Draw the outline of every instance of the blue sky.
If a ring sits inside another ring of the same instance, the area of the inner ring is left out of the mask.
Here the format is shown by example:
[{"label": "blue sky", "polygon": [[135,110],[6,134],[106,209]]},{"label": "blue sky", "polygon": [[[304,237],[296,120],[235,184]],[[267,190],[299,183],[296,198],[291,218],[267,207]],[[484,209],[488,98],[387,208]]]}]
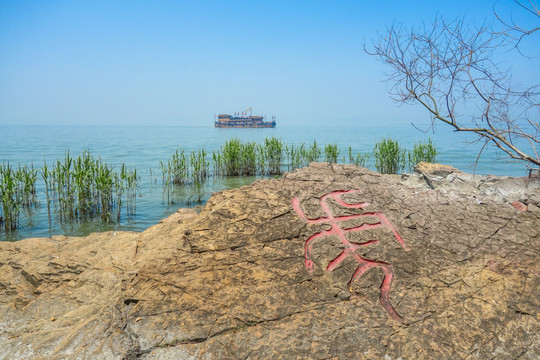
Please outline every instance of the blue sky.
[{"label": "blue sky", "polygon": [[[277,115],[278,121],[293,125],[362,122],[428,121],[427,113],[418,107],[394,104],[389,98],[382,65],[363,52],[363,45],[394,22],[416,25],[430,21],[437,14],[450,18],[464,17],[468,22],[478,24],[485,20],[494,21],[493,12],[494,1],[280,1],[20,1],[2,0],[0,4],[0,124],[97,125],[210,125],[215,113],[230,113],[252,107],[255,114]],[[515,67],[517,77],[540,79],[539,58],[528,60],[508,54],[504,60]],[[498,4],[506,13],[510,0],[501,0]]]}]

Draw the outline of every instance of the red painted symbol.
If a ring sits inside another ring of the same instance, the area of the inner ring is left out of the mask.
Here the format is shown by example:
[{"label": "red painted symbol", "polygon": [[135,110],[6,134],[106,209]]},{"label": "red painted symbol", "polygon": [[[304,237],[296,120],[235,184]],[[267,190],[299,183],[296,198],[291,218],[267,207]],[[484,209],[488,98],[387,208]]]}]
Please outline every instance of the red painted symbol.
[{"label": "red painted symbol", "polygon": [[[347,191],[335,191],[325,195],[320,198],[320,206],[328,216],[315,219],[308,219],[305,215],[300,205],[298,198],[293,198],[292,203],[293,207],[301,219],[311,224],[331,224],[331,230],[323,230],[310,236],[306,241],[304,246],[305,262],[306,269],[312,273],[314,269],[312,250],[314,240],[331,235],[337,236],[342,242],[344,249],[337,257],[328,264],[326,270],[331,272],[350,255],[359,263],[358,267],[352,276],[348,285],[350,290],[353,282],[358,280],[367,270],[378,267],[382,269],[384,273],[384,277],[380,289],[380,302],[389,315],[396,320],[401,322],[403,320],[390,303],[389,298],[389,294],[393,278],[393,266],[389,263],[382,261],[366,259],[362,257],[355,252],[359,247],[378,244],[379,240],[371,240],[360,243],[351,241],[347,239],[346,234],[353,231],[357,232],[382,226],[389,228],[393,233],[395,238],[404,250],[409,251],[404,241],[397,231],[388,220],[384,214],[380,212],[366,212],[359,214],[344,216],[334,216],[328,206],[327,199],[332,198],[340,205],[347,208],[358,208],[362,209],[368,206],[368,203],[348,204],[341,199],[342,194],[358,193],[360,190],[351,190]],[[363,224],[359,226],[347,229],[341,228],[339,224],[344,221],[363,217],[373,217],[378,219],[378,222],[370,224]]]}]

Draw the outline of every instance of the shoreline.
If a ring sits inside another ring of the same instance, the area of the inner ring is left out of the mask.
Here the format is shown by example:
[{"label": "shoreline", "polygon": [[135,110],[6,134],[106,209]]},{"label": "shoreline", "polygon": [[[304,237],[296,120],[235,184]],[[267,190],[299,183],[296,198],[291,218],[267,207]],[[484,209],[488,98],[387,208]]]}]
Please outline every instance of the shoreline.
[{"label": "shoreline", "polygon": [[[398,178],[401,183],[412,188],[427,189],[437,189],[442,192],[457,191],[477,199],[480,203],[484,199],[502,201],[500,202],[511,204],[519,210],[525,211],[529,209],[536,212],[540,206],[540,173],[529,177],[523,177],[488,175],[474,175],[463,172],[449,165],[420,163],[412,173],[382,175]],[[28,239],[48,239],[59,240],[67,238],[79,238],[101,233],[134,233],[139,234],[156,225],[167,222],[169,218],[173,217],[179,212],[185,210],[193,210],[198,213],[203,209],[208,200],[201,204],[178,208],[165,217],[143,229],[128,230],[114,229],[99,231],[95,231],[82,235],[56,234],[49,236],[33,236],[10,241],[6,240],[0,241],[17,242]],[[255,179],[255,181],[270,180],[270,178]],[[285,172],[281,178],[285,177],[289,172]],[[230,190],[239,189],[235,187]],[[248,186],[252,183],[241,186]],[[220,192],[228,190],[220,190]]]}]

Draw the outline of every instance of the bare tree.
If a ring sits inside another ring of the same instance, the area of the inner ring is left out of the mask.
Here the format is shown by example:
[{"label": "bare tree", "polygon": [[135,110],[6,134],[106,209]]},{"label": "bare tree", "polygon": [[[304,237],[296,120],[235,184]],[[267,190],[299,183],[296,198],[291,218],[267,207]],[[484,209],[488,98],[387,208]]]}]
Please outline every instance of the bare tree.
[{"label": "bare tree", "polygon": [[390,70],[387,74],[391,85],[390,92],[395,101],[420,104],[428,110],[432,119],[432,123],[439,122],[445,123],[453,127],[455,131],[475,134],[475,141],[483,143],[479,157],[487,144],[494,145],[503,151],[511,158],[524,161],[527,166],[540,166],[540,159],[536,148],[539,142],[540,126],[538,120],[540,112],[539,84],[522,89],[515,88],[509,73],[501,69],[495,59],[500,49],[508,43],[507,38],[502,34],[495,34],[487,25],[472,29],[467,27],[462,20],[450,21],[439,18],[432,23],[409,31],[400,25],[392,25],[385,34],[379,36],[366,51],[388,65]]},{"label": "bare tree", "polygon": [[[540,26],[526,26],[520,25],[510,14],[502,15],[497,9],[498,2],[496,3],[494,9],[494,13],[498,20],[505,27],[501,33],[511,39],[519,51],[519,45],[524,38],[540,30]],[[514,0],[518,10],[528,15],[538,23],[540,20],[540,9],[535,1],[530,0],[528,1]]]}]

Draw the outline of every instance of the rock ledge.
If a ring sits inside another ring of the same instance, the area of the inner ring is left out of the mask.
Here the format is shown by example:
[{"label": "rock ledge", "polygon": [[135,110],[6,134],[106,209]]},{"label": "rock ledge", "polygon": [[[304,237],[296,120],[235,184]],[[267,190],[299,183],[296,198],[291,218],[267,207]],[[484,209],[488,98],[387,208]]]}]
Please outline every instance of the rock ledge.
[{"label": "rock ledge", "polygon": [[[540,214],[537,210],[539,185],[536,179],[476,177],[449,169],[433,171],[420,166],[415,173],[400,177],[380,174],[354,166],[317,163],[276,180],[259,181],[249,186],[214,194],[200,213],[185,208],[142,233],[126,232],[95,233],[85,237],[34,238],[0,245],[0,359],[290,359],[379,359],[383,358],[450,359],[536,359],[540,357]],[[526,206],[518,211],[513,202]]]}]

